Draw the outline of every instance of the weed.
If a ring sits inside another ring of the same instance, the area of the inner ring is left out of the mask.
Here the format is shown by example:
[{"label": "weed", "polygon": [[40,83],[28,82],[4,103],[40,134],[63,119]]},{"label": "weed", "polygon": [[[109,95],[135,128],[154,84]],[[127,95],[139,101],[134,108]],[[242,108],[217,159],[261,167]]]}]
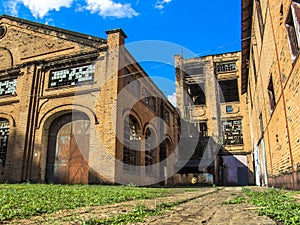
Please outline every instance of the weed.
[{"label": "weed", "polygon": [[270,189],[266,191],[252,191],[249,189],[243,189],[244,193],[249,197],[248,202],[255,205],[259,206],[259,214],[268,216],[273,219],[279,222],[283,222],[286,225],[295,225],[300,224],[300,204],[296,202],[294,198],[290,197],[285,191],[276,189]]}]

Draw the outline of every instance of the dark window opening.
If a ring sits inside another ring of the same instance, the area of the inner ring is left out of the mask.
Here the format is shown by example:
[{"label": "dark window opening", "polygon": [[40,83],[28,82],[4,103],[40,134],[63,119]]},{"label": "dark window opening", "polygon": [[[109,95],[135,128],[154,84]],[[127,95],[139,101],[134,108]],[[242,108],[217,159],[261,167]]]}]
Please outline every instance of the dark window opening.
[{"label": "dark window opening", "polygon": [[273,82],[272,76],[271,75],[268,87],[268,92],[270,107],[271,114],[272,114],[275,108],[276,104],[274,91]]},{"label": "dark window opening", "polygon": [[224,121],[222,125],[223,133],[224,136],[223,141],[223,145],[232,145],[243,144],[242,125],[242,121],[240,120],[234,120],[230,121]]},{"label": "dark window opening", "polygon": [[207,123],[205,122],[200,122],[198,125],[199,133],[199,137],[208,137],[208,132]]},{"label": "dark window opening", "polygon": [[261,138],[263,136],[264,132],[264,127],[263,123],[262,114],[260,114],[259,119],[260,124]]},{"label": "dark window opening", "polygon": [[150,108],[151,108],[155,113],[157,108],[156,103],[156,98],[149,93],[146,89],[143,90],[144,94],[144,101],[147,106],[148,104]]},{"label": "dark window opening", "polygon": [[205,86],[204,84],[190,84],[189,86],[188,84],[187,90],[190,97],[195,105],[205,105],[206,103],[205,88],[204,90]]},{"label": "dark window opening", "polygon": [[7,150],[8,145],[9,129],[9,123],[8,121],[4,119],[0,119],[0,164],[1,162],[0,166],[4,166],[5,165]]},{"label": "dark window opening", "polygon": [[[221,89],[221,102],[233,102],[239,101],[239,95],[237,79],[233,79],[235,80],[229,80],[219,81],[219,85]],[[225,101],[223,101],[222,96],[223,94],[224,100]]]},{"label": "dark window opening", "polygon": [[299,1],[293,1],[291,5],[291,8],[288,15],[286,22],[286,26],[289,42],[290,49],[293,62],[295,60],[299,53],[300,33],[299,28],[300,30],[300,6]]}]

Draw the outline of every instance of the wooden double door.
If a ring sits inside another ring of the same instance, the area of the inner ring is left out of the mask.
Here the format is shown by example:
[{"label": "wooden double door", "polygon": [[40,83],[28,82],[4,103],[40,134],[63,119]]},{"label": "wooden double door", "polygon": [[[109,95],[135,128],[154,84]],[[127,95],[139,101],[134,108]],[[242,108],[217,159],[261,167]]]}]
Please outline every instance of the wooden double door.
[{"label": "wooden double door", "polygon": [[88,183],[89,167],[88,163],[89,149],[89,141],[90,137],[89,130],[90,122],[87,116],[82,113],[71,113],[62,116],[53,121],[49,129],[48,148],[47,157],[46,178],[46,182],[50,183],[73,184],[84,184]]}]

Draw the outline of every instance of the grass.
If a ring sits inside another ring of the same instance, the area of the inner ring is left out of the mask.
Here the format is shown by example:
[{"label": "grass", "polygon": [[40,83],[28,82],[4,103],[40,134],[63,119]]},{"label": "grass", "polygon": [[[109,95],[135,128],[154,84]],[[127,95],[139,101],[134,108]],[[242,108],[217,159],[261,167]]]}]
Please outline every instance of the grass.
[{"label": "grass", "polygon": [[275,189],[269,189],[265,191],[252,191],[248,188],[244,188],[244,192],[248,197],[248,202],[255,205],[259,206],[259,215],[265,215],[273,219],[278,222],[282,222],[286,225],[296,225],[300,224],[300,204],[296,202],[295,198],[290,197],[290,193],[283,190]]},{"label": "grass", "polygon": [[145,206],[140,204],[135,206],[131,212],[114,216],[107,219],[103,219],[99,220],[92,219],[84,222],[85,225],[115,225],[124,225],[129,223],[133,223],[144,222],[144,219],[149,216],[155,216],[160,215],[166,210],[173,208],[173,207],[182,203],[186,201],[175,201],[177,202],[165,203],[161,203],[154,209],[150,209]]},{"label": "grass", "polygon": [[95,206],[110,204],[132,200],[143,199],[147,199],[161,197],[169,194],[171,189],[161,188],[142,188],[130,186],[113,186],[91,185],[55,185],[33,184],[20,184],[16,185],[2,184],[0,186],[0,221],[24,218],[29,218],[29,217],[53,212],[64,209],[72,209],[80,207]]}]

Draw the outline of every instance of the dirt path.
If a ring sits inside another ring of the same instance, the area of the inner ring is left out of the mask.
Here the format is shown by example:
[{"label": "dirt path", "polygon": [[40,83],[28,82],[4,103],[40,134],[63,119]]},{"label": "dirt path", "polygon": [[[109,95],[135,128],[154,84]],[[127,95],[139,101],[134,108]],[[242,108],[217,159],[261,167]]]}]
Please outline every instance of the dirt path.
[{"label": "dirt path", "polygon": [[217,192],[212,193],[180,205],[169,211],[165,212],[162,216],[152,217],[146,218],[145,222],[138,224],[145,224],[158,225],[163,224],[168,225],[175,224],[186,225],[191,224],[196,225],[200,224],[211,225],[272,225],[276,223],[269,218],[264,216],[258,216],[257,211],[256,213],[257,208],[251,205],[243,203],[241,204],[221,204],[234,198],[242,193],[242,188],[226,188]]},{"label": "dirt path", "polygon": [[33,217],[28,220],[18,220],[10,221],[4,224],[22,224],[26,225],[31,224],[79,224],[90,219],[105,219],[116,215],[130,212],[135,205],[142,204],[153,210],[160,202],[168,203],[183,200],[186,202],[166,211],[160,216],[149,217],[145,218],[145,222],[137,224],[155,224],[159,225],[164,224],[178,224],[182,225],[187,224],[199,225],[197,224],[214,225],[228,225],[232,224],[241,225],[250,225],[264,224],[266,225],[277,224],[270,219],[262,216],[258,216],[255,210],[256,208],[247,204],[239,204],[235,205],[221,204],[233,198],[242,193],[241,188],[225,188],[221,190],[218,190],[214,188],[199,188],[192,192],[179,193],[172,196],[156,199],[142,200],[132,201],[110,205],[95,207],[89,207],[72,210],[64,210],[49,214],[46,215]]}]

